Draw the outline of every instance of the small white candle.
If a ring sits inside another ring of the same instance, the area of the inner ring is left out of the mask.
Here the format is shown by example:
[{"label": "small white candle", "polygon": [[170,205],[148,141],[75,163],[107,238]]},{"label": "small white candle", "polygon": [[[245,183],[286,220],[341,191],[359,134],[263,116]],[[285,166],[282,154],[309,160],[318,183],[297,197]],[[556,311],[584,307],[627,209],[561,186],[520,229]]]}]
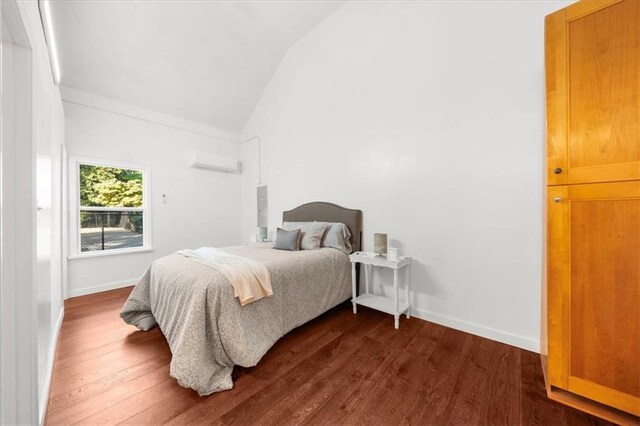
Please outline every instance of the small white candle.
[{"label": "small white candle", "polygon": [[387,258],[388,260],[393,261],[397,261],[399,258],[398,248],[389,247],[388,249]]}]

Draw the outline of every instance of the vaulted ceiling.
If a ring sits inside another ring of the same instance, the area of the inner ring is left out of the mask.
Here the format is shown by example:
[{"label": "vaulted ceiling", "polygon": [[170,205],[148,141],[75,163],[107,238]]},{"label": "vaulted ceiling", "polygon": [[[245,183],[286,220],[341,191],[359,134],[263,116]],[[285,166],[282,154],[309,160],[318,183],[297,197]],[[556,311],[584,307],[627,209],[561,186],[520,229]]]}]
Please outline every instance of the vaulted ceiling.
[{"label": "vaulted ceiling", "polygon": [[341,5],[343,1],[241,1],[231,2],[166,0],[128,1],[98,1],[58,0],[50,3],[60,59],[61,84],[74,88],[185,119],[232,131],[241,131],[254,107],[287,49]]}]

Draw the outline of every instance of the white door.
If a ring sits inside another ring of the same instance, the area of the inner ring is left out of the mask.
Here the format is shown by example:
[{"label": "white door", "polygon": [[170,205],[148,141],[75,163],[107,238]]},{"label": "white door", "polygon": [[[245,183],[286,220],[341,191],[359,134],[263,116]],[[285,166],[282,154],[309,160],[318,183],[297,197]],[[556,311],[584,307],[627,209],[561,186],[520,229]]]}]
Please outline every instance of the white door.
[{"label": "white door", "polygon": [[34,397],[37,391],[36,308],[33,300],[37,292],[35,278],[36,268],[35,255],[36,237],[35,233],[36,207],[34,192],[35,183],[33,174],[34,156],[31,133],[30,46],[16,2],[1,0],[0,7],[2,22],[2,38],[1,59],[2,65],[0,123],[0,286],[0,396],[0,423],[11,424],[33,424],[37,422],[37,401]]},{"label": "white door", "polygon": [[52,298],[51,271],[52,225],[52,151],[51,108],[49,98],[44,96],[48,91],[42,79],[51,76],[35,75],[34,85],[41,85],[40,89],[34,86],[34,117],[36,121],[35,131],[36,149],[36,189],[37,211],[37,226],[36,230],[37,240],[36,252],[37,256],[37,307],[38,329],[38,395],[42,395],[45,379],[47,375],[47,357],[51,343],[52,315],[51,302]]},{"label": "white door", "polygon": [[[2,15],[0,15],[0,33],[2,36],[2,44],[0,44],[0,82],[2,82],[5,75],[4,69],[7,65],[8,60],[5,57],[4,48],[5,42],[8,43],[11,41]],[[3,313],[5,304],[3,301],[3,280],[2,249],[2,245],[0,240],[0,349],[4,346],[3,338],[5,333],[3,331],[3,325],[6,321],[3,317]],[[5,132],[5,127],[3,123],[6,114],[2,104],[5,102],[6,96],[4,92],[4,86],[0,84],[0,168],[2,167],[1,163],[2,157],[2,141],[5,137],[1,132]],[[3,380],[0,379],[0,422],[4,422],[5,415],[4,412],[4,403],[5,399],[3,395]],[[2,186],[2,176],[0,172],[0,236],[1,234],[2,214],[3,213],[1,200]],[[2,377],[2,367],[4,364],[2,350],[0,350],[0,377]]]}]

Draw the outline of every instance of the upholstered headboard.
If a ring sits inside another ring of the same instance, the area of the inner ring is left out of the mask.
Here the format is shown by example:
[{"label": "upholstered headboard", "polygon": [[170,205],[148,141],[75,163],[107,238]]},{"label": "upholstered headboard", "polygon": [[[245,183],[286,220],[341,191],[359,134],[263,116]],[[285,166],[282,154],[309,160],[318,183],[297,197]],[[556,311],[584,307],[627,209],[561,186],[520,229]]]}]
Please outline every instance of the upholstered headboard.
[{"label": "upholstered headboard", "polygon": [[353,252],[361,251],[362,221],[362,211],[360,210],[345,208],[331,203],[323,202],[311,202],[299,206],[291,210],[283,212],[283,222],[311,222],[315,221],[330,222],[340,222],[345,224],[349,229],[352,235],[351,242]]}]

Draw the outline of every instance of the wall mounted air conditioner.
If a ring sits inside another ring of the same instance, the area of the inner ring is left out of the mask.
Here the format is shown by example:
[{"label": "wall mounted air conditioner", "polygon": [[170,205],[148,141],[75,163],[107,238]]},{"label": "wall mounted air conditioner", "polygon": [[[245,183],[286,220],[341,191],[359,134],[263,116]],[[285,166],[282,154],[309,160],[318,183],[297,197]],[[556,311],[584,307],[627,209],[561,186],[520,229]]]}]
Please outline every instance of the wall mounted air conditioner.
[{"label": "wall mounted air conditioner", "polygon": [[190,166],[196,168],[225,172],[230,173],[238,171],[238,159],[230,157],[214,155],[209,153],[194,151],[191,154]]}]

